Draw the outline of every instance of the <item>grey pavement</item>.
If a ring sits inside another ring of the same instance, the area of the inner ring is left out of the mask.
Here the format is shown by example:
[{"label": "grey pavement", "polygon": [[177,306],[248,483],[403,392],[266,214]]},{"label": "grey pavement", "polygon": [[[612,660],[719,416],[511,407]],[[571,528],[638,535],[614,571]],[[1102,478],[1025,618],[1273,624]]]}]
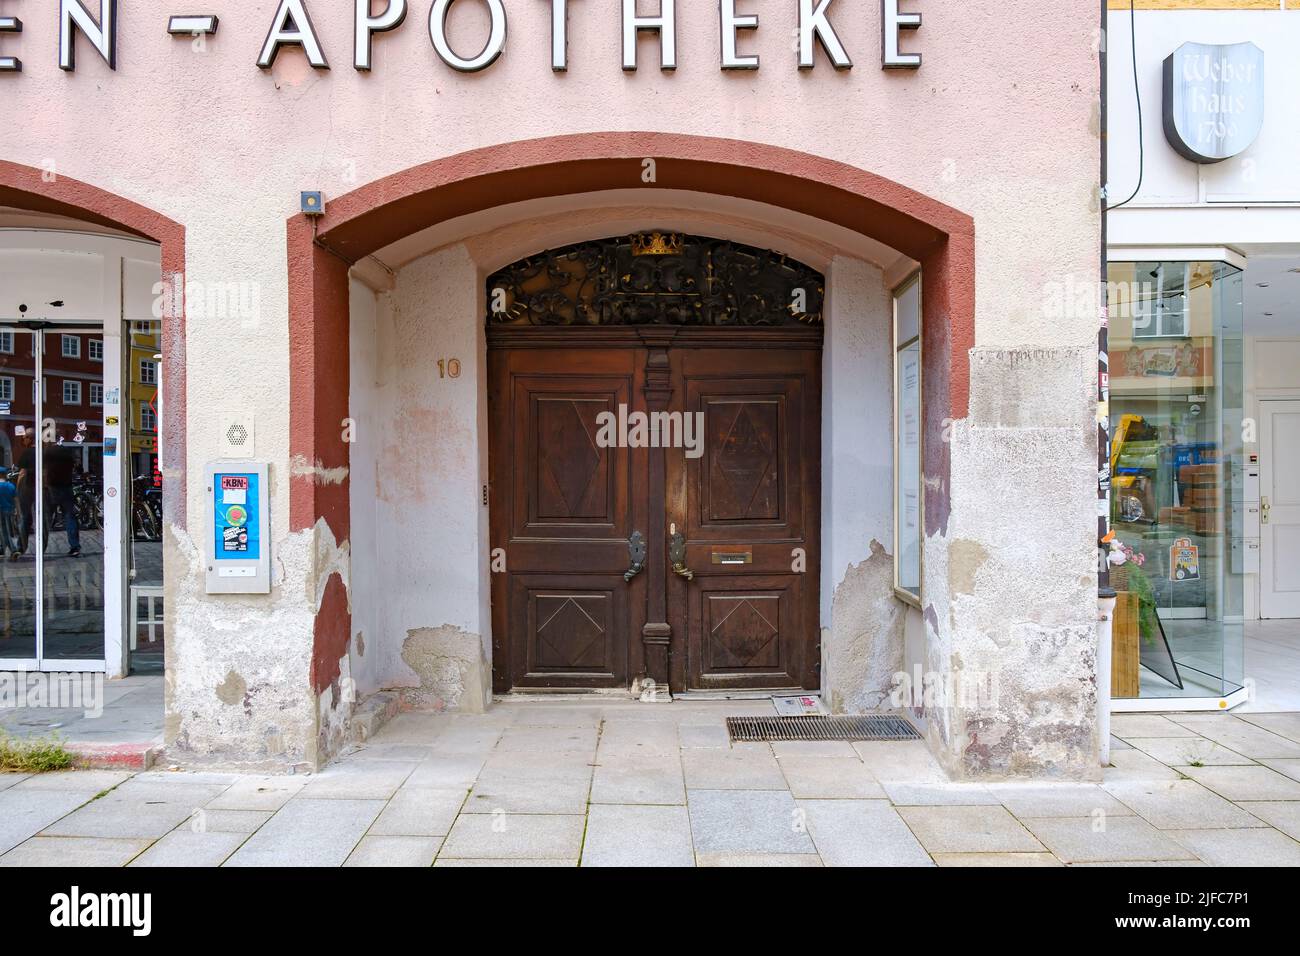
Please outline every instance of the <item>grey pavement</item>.
[{"label": "grey pavement", "polygon": [[1112,760],[1101,782],[951,782],[921,742],[730,744],[724,717],[772,712],[767,702],[564,701],[500,701],[484,716],[401,713],[372,738],[315,775],[255,776],[219,773],[77,771],[43,775],[0,775],[0,866],[864,866],[1300,865],[1300,721],[1295,714],[1116,715]]}]

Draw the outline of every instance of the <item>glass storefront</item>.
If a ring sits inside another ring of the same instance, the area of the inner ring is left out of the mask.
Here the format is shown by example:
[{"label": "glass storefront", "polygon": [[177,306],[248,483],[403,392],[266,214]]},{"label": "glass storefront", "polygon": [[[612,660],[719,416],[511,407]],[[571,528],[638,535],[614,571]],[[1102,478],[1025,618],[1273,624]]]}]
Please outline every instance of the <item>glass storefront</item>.
[{"label": "glass storefront", "polygon": [[102,668],[105,655],[105,577],[103,409],[105,398],[103,335],[75,330],[45,332],[5,329],[0,332],[0,455],[4,469],[0,476],[0,541],[5,553],[0,565],[0,660],[27,667]]},{"label": "glass storefront", "polygon": [[1108,274],[1111,455],[1112,582],[1118,593],[1113,630],[1112,694],[1116,699],[1224,698],[1244,686],[1242,538],[1243,465],[1243,299],[1241,270],[1223,261],[1186,262],[1111,262]]}]

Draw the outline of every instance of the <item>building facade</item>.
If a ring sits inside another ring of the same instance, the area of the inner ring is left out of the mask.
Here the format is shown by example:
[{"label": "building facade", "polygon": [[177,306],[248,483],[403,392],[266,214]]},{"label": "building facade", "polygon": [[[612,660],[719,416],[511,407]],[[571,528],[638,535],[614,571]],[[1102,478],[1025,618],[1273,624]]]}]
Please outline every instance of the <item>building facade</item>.
[{"label": "building facade", "polygon": [[[173,760],[282,768],[328,761],[371,694],[395,690],[405,706],[479,711],[499,693],[587,692],[669,696],[817,689],[836,713],[909,706],[956,777],[1099,774],[1097,650],[1097,281],[1101,238],[1098,16],[1049,0],[1026,19],[988,1],[761,0],[713,5],[582,0],[326,4],[315,0],[211,0],[208,15],[175,21],[145,4],[0,1],[0,81],[17,131],[0,149],[0,316],[16,336],[46,337],[89,326],[105,341],[103,594],[103,669],[118,675],[132,666],[134,591],[147,563],[134,483],[149,467],[144,408],[159,428],[163,531],[157,554],[165,613],[166,743]],[[23,599],[35,641],[0,643],[0,654],[27,667],[58,667],[49,604],[62,608],[59,532],[45,550],[17,561],[40,592]]]},{"label": "building facade", "polygon": [[1300,496],[1292,461],[1300,404],[1300,171],[1290,159],[1300,145],[1291,93],[1300,75],[1294,51],[1300,39],[1300,10],[1295,2],[1170,2],[1110,4],[1108,36],[1108,223],[1113,527],[1126,546],[1146,557],[1141,576],[1153,614],[1128,629],[1128,658],[1142,661],[1115,688],[1117,709],[1289,708],[1300,686],[1300,660],[1290,648],[1300,608],[1294,508]]}]

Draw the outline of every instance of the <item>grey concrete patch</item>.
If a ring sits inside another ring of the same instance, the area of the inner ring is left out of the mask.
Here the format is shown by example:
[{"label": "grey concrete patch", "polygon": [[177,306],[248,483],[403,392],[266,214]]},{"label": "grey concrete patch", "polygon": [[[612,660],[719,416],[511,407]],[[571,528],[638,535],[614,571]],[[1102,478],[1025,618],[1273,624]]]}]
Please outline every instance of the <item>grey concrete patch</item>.
[{"label": "grey concrete patch", "polygon": [[456,821],[439,854],[439,858],[517,859],[545,859],[576,860],[580,858],[585,820],[582,815],[537,815],[504,813],[489,815],[462,814]]},{"label": "grey concrete patch", "polygon": [[816,852],[792,796],[787,791],[739,790],[692,790],[688,791],[688,804],[694,845],[698,854],[795,854]]},{"label": "grey concrete patch", "polygon": [[1279,866],[1300,867],[1300,844],[1290,837],[1271,828],[1244,830],[1217,829],[1181,830],[1169,831],[1171,836],[1211,866],[1275,867]]},{"label": "grey concrete patch", "polygon": [[0,772],[0,793],[12,786],[32,776],[32,774],[7,772]]},{"label": "grey concrete patch", "polygon": [[968,807],[952,806],[900,807],[898,812],[924,848],[931,853],[1030,852],[1042,851],[1043,847],[1005,808],[982,806]]},{"label": "grey concrete patch", "polygon": [[778,764],[767,747],[763,746],[757,749],[733,750],[726,751],[703,749],[685,751],[682,756],[686,785],[689,790],[786,790],[786,782]]},{"label": "grey concrete patch", "polygon": [[47,827],[42,835],[115,838],[159,838],[194,816],[212,796],[210,791],[194,793],[195,788],[183,787],[175,794],[160,792],[157,787],[148,787],[132,792],[128,783],[104,796],[91,802]]},{"label": "grey concrete patch", "polygon": [[482,641],[479,636],[451,626],[412,629],[403,644],[401,654],[403,660],[420,681],[418,688],[401,688],[402,705],[413,709],[473,713],[483,713],[488,707],[491,696],[491,668],[484,655]]},{"label": "grey concrete patch", "polygon": [[594,804],[630,804],[685,805],[686,797],[681,760],[675,753],[670,756],[650,756],[598,757],[592,782],[590,802]]},{"label": "grey concrete patch", "polygon": [[404,836],[421,837],[446,836],[467,797],[467,790],[428,789],[404,786],[392,798],[376,820],[369,833],[374,836]]},{"label": "grey concrete patch", "polygon": [[131,867],[219,867],[244,841],[248,834],[240,833],[212,831],[197,833],[184,828],[168,834],[131,862]]},{"label": "grey concrete patch", "polygon": [[883,799],[886,793],[855,754],[851,758],[818,756],[804,757],[787,756],[777,760],[792,794],[797,799]]},{"label": "grey concrete patch", "polygon": [[860,713],[889,707],[895,675],[903,669],[903,635],[906,606],[894,596],[894,562],[881,543],[872,539],[870,557],[858,564],[849,566],[833,593],[830,628],[823,630],[823,686],[826,703],[833,714]]},{"label": "grey concrete patch", "polygon": [[337,866],[343,863],[385,806],[382,800],[316,799],[297,797],[284,806],[227,861],[226,866]]},{"label": "grey concrete patch", "polygon": [[1067,863],[1184,860],[1196,859],[1192,853],[1138,816],[1113,816],[1100,821],[1090,817],[1078,818],[1026,818],[1021,821],[1055,856]]},{"label": "grey concrete patch", "polygon": [[371,834],[364,837],[351,854],[344,865],[348,867],[431,867],[442,842],[441,837],[401,836],[375,835]]},{"label": "grey concrete patch", "polygon": [[1132,815],[1133,811],[1096,784],[1025,784],[989,784],[989,791],[1016,817],[1079,817],[1103,815]]},{"label": "grey concrete patch", "polygon": [[1172,738],[1135,738],[1130,739],[1132,746],[1167,765],[1182,767],[1198,763],[1206,765],[1252,765],[1254,761],[1210,740],[1200,737]]},{"label": "grey concrete patch", "polygon": [[1192,780],[1156,781],[1134,781],[1105,782],[1102,788],[1159,829],[1245,828],[1264,825],[1248,813]]},{"label": "grey concrete patch", "polygon": [[689,817],[685,806],[633,806],[599,805],[590,807],[581,863],[583,867],[689,867],[695,864]]},{"label": "grey concrete patch", "polygon": [[1197,767],[1190,766],[1179,768],[1181,772],[1223,797],[1234,802],[1253,801],[1300,800],[1300,781],[1293,780],[1269,768],[1261,766],[1215,766]]},{"label": "grey concrete patch", "polygon": [[555,754],[495,753],[488,758],[471,792],[463,812],[470,814],[496,812],[554,814],[580,814],[585,812],[590,790],[593,769],[589,758],[581,755]]},{"label": "grey concrete patch", "polygon": [[121,867],[147,848],[152,841],[145,839],[112,839],[108,838],[35,836],[0,857],[0,867]]},{"label": "grey concrete patch", "polygon": [[800,800],[797,807],[805,813],[806,826],[826,866],[931,866],[933,861],[895,809],[882,800]]}]

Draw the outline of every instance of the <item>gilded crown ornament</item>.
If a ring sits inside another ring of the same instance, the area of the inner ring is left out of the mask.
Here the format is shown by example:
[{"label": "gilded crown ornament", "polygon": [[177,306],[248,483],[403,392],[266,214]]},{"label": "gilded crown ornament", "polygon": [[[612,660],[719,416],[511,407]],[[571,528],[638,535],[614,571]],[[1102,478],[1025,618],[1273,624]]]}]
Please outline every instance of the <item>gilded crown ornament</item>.
[{"label": "gilded crown ornament", "polygon": [[631,235],[630,240],[633,256],[657,256],[680,255],[684,248],[684,240],[681,235],[670,233],[662,233],[657,231],[647,234]]}]

